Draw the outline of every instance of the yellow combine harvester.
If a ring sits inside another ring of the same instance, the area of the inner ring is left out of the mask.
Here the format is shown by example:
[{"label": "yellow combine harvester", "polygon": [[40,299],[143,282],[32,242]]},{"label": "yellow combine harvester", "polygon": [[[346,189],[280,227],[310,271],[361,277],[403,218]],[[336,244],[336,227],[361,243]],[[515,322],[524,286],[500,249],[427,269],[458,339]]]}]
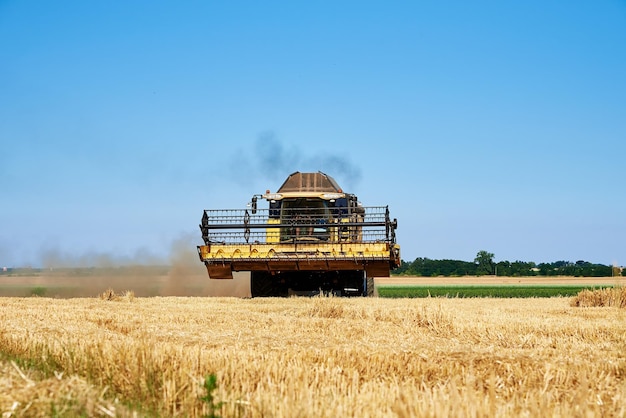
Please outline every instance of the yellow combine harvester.
[{"label": "yellow combine harvester", "polygon": [[[390,220],[388,207],[362,207],[354,194],[344,193],[333,178],[321,172],[313,173],[295,172],[289,176],[277,192],[254,195],[246,210],[204,210],[200,226],[205,245],[198,246],[199,259],[205,263],[210,279],[233,279],[232,271],[250,271],[251,297],[299,294],[331,293],[341,296],[372,296],[374,291],[374,277],[388,277],[391,270],[400,265],[400,248],[396,241],[397,219]],[[269,202],[267,210],[256,207],[259,197]]]}]

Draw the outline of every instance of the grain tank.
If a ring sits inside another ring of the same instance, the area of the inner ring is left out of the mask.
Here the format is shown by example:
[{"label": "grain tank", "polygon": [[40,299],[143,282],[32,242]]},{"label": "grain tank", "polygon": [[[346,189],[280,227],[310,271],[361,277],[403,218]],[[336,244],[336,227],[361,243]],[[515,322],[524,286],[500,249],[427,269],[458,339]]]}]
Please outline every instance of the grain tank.
[{"label": "grain tank", "polygon": [[[200,225],[204,245],[197,247],[200,259],[206,266],[210,279],[233,279],[232,271],[250,271],[251,297],[301,294],[330,293],[340,296],[372,296],[374,292],[374,277],[388,277],[391,270],[400,265],[400,248],[396,241],[397,219],[391,219],[387,206],[362,206],[355,195],[343,191],[332,177],[322,172],[309,173],[293,172],[277,191],[254,195],[246,209],[216,209],[204,210]],[[263,209],[259,207],[260,199],[268,203]]]}]

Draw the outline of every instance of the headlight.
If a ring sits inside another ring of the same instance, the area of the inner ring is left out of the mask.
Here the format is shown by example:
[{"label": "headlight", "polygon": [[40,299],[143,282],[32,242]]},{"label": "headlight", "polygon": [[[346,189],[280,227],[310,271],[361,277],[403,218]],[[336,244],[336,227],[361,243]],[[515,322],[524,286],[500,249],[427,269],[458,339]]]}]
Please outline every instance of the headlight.
[{"label": "headlight", "polygon": [[263,198],[269,201],[274,200],[281,200],[283,196],[279,193],[268,193],[264,195],[263,194]]},{"label": "headlight", "polygon": [[343,197],[343,194],[337,193],[324,193],[323,195],[322,193],[322,198],[326,200],[331,200],[335,199],[335,200]]}]

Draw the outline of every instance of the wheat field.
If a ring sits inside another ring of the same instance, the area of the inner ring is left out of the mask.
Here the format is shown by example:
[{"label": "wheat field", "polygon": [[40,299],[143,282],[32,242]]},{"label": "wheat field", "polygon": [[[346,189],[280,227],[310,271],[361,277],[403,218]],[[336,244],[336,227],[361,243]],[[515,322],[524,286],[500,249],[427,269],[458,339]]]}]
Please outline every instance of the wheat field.
[{"label": "wheat field", "polygon": [[[142,298],[129,293],[120,297],[61,299],[40,298],[0,298],[0,412],[5,416],[118,416],[327,417],[626,417],[626,310],[612,307],[588,308],[572,306],[572,298],[518,299],[403,299],[360,298],[344,299],[330,297],[246,299],[222,297],[164,297]],[[210,403],[203,382],[209,374],[217,377]]]}]

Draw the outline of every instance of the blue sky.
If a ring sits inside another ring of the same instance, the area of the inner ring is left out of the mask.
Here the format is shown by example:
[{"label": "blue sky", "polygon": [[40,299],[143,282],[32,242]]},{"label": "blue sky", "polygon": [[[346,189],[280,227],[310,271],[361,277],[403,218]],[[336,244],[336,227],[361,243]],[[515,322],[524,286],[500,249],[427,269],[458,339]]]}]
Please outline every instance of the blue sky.
[{"label": "blue sky", "polygon": [[406,261],[419,257],[472,260],[480,249],[494,252],[496,260],[548,262],[564,260],[626,265],[626,192],[626,1],[465,1],[164,2],[0,1],[0,266],[43,265],[51,257],[80,264],[104,255],[121,261],[148,262],[168,257],[174,242],[201,243],[198,225],[203,208],[243,208],[253,194],[277,188],[291,171],[325,171],[367,205],[388,205],[399,223],[398,238]]}]

